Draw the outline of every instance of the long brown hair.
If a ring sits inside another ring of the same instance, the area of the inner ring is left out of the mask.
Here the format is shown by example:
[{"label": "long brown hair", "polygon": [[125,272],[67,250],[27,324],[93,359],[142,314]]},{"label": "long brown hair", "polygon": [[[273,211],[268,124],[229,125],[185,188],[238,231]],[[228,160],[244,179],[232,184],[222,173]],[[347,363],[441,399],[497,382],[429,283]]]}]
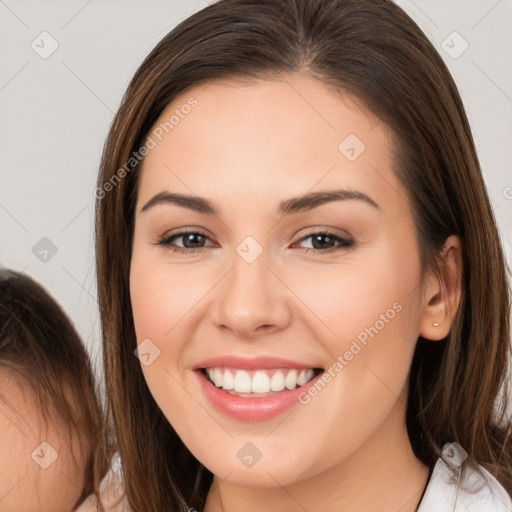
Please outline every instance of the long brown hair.
[{"label": "long brown hair", "polygon": [[[75,508],[96,488],[95,479],[102,479],[108,468],[103,457],[95,456],[95,450],[104,446],[100,441],[102,430],[102,410],[90,360],[85,348],[71,321],[63,310],[41,285],[27,275],[3,268],[0,271],[0,370],[6,370],[17,382],[26,383],[34,394],[43,420],[48,427],[50,419],[60,418],[68,428],[70,453],[77,464],[76,453],[73,449],[72,439],[78,439],[80,448],[85,455],[84,482],[74,482],[83,486]],[[0,391],[0,400],[4,397]]]},{"label": "long brown hair", "polygon": [[[419,338],[411,367],[407,416],[408,433],[417,458],[432,467],[446,441],[457,441],[469,454],[468,462],[484,465],[512,495],[512,458],[511,419],[505,417],[507,368],[510,356],[509,337],[510,295],[503,252],[465,111],[458,90],[443,60],[418,26],[390,0],[220,0],[178,24],[147,56],[130,83],[106,140],[97,186],[97,266],[110,425],[114,425],[129,503],[135,511],[149,511],[202,509],[213,477],[183,444],[151,396],[134,352],[136,343],[129,291],[129,274],[138,176],[142,159],[134,159],[164,108],[179,94],[193,86],[217,80],[282,80],[287,75],[300,74],[310,76],[333,88],[356,96],[394,132],[395,171],[407,190],[412,207],[424,274],[439,271],[437,255],[449,234],[461,236],[463,257],[462,300],[450,334],[438,344]],[[502,401],[497,401],[501,386],[505,387]]]}]

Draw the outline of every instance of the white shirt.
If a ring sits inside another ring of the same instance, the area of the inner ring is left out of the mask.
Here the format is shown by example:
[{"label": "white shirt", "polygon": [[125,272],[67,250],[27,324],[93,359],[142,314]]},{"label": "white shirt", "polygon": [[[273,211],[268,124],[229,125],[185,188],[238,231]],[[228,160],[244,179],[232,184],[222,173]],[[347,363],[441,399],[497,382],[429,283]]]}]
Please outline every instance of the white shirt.
[{"label": "white shirt", "polygon": [[460,475],[460,466],[468,455],[459,444],[453,442],[444,444],[442,452],[442,457],[438,459],[435,465],[428,485],[420,504],[418,512],[512,512],[512,499],[500,483],[483,467],[479,466],[485,478],[480,477],[474,469],[467,466],[463,480]]},{"label": "white shirt", "polygon": [[[435,464],[429,482],[417,512],[512,512],[512,499],[500,483],[486,470],[480,466],[485,478],[480,477],[477,472],[468,466],[462,480],[460,476],[460,466],[468,454],[456,443],[446,443],[443,448],[442,455]],[[103,481],[100,489],[103,502],[106,512],[131,512],[125,497],[116,507],[116,500],[122,498],[123,490],[122,481],[116,472],[110,471]],[[75,512],[97,512],[96,499],[92,494]]]}]

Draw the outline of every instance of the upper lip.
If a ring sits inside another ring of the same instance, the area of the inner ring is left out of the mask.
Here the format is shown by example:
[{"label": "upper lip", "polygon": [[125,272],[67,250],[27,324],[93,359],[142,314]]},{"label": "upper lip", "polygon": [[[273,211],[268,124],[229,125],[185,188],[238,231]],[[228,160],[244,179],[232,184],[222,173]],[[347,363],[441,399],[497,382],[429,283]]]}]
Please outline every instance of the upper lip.
[{"label": "upper lip", "polygon": [[264,369],[291,368],[300,369],[321,368],[311,364],[294,361],[286,359],[266,356],[261,356],[252,358],[248,358],[239,356],[233,356],[225,355],[206,359],[194,365],[192,369],[196,370],[205,368],[220,367],[243,369],[249,370]]}]

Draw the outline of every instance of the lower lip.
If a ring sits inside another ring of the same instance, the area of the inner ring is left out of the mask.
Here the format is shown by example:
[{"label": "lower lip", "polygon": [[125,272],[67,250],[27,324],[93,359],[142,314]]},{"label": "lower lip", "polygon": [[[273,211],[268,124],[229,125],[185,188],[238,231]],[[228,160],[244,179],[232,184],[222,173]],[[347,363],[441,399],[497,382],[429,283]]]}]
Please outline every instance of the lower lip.
[{"label": "lower lip", "polygon": [[203,390],[210,402],[222,413],[240,421],[253,422],[269,420],[281,414],[299,403],[298,397],[302,393],[307,392],[307,389],[315,383],[322,373],[317,375],[305,385],[292,390],[286,390],[264,397],[258,397],[252,398],[233,395],[217,387],[206,377],[202,371],[195,370]]}]

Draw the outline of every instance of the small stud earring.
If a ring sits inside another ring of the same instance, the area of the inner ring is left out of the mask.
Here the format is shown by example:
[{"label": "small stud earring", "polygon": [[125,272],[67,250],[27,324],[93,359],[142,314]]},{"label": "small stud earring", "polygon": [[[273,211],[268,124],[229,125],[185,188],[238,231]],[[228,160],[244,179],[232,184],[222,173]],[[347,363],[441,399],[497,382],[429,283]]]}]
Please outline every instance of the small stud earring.
[{"label": "small stud earring", "polygon": [[437,322],[433,322],[433,326],[436,328],[439,327],[440,324]]}]

